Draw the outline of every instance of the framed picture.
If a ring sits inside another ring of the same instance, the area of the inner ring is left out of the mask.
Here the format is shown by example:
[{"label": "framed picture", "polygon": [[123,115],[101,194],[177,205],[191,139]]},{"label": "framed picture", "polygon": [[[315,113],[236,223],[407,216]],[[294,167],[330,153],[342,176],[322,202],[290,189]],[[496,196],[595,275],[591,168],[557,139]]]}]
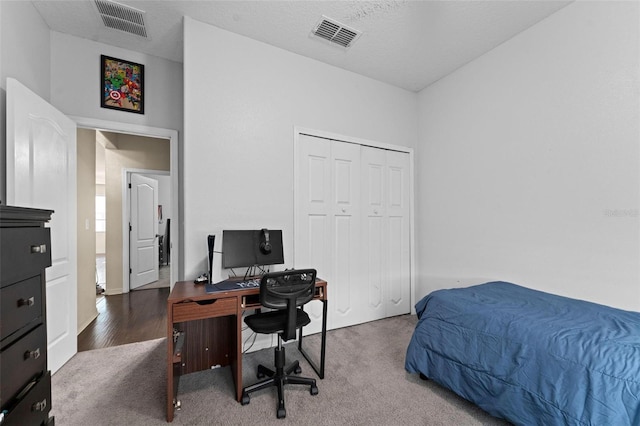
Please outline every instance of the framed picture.
[{"label": "framed picture", "polygon": [[103,55],[101,55],[101,107],[123,111],[144,114],[144,65]]}]

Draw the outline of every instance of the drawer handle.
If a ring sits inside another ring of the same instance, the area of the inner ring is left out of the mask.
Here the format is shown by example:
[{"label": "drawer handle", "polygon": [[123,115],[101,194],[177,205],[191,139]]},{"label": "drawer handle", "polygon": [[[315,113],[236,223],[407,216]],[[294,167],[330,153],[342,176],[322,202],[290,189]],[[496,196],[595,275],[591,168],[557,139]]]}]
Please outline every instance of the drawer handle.
[{"label": "drawer handle", "polygon": [[47,248],[46,244],[43,244],[39,245],[35,245],[31,246],[31,253],[45,253],[47,252]]},{"label": "drawer handle", "polygon": [[26,299],[19,299],[17,303],[18,305],[18,307],[26,306],[27,307],[33,306],[35,304],[35,300],[33,296]]},{"label": "drawer handle", "polygon": [[26,351],[24,354],[24,359],[27,360],[31,358],[34,359],[38,359],[40,356],[40,348],[38,348],[32,351]]},{"label": "drawer handle", "polygon": [[47,406],[47,402],[46,398],[42,400],[42,401],[34,403],[32,406],[32,411],[35,412],[43,412],[46,410]]}]

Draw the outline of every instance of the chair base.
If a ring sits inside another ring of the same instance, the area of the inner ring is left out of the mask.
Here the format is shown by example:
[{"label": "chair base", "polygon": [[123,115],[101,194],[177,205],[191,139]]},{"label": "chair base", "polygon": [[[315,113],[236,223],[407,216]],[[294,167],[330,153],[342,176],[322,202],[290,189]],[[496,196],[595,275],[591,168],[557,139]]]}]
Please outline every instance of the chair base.
[{"label": "chair base", "polygon": [[292,374],[301,374],[301,369],[297,360],[285,368],[285,348],[280,345],[274,349],[274,354],[276,370],[272,370],[262,365],[258,365],[257,377],[260,379],[266,377],[266,379],[244,388],[242,396],[241,405],[247,405],[250,401],[250,394],[257,391],[268,388],[273,386],[277,388],[278,399],[277,418],[286,418],[286,413],[284,395],[284,386],[288,384],[297,384],[310,386],[310,395],[318,395],[318,389],[316,385],[316,380],[312,378],[300,377]]}]

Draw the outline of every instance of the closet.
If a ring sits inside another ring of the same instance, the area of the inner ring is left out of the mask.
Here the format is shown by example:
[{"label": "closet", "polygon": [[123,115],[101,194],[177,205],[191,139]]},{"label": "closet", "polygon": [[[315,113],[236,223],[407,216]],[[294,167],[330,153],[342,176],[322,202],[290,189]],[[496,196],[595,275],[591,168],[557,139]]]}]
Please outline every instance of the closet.
[{"label": "closet", "polygon": [[[328,281],[329,307],[328,328],[337,328],[410,312],[411,269],[410,264],[411,245],[410,236],[410,190],[410,153],[349,142],[308,135],[300,133],[297,140],[295,178],[295,267],[316,267],[319,276]],[[311,316],[321,318],[321,312],[314,312],[312,307]],[[320,325],[311,324],[308,331],[313,332]]]}]

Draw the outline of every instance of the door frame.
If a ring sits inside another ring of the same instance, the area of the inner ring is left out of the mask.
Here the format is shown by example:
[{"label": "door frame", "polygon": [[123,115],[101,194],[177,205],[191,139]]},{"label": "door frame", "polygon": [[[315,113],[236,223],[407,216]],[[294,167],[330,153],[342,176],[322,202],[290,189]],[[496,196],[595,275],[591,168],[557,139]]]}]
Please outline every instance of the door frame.
[{"label": "door frame", "polygon": [[[170,168],[169,173],[171,177],[172,209],[171,233],[173,241],[178,243],[172,246],[172,257],[175,261],[170,266],[170,287],[173,288],[173,284],[179,280],[179,273],[182,264],[180,255],[181,237],[179,226],[180,220],[179,201],[180,197],[179,188],[179,160],[178,156],[179,136],[177,130],[110,121],[80,116],[67,116],[76,122],[78,128],[83,128],[148,137],[166,139],[170,140]],[[123,293],[129,293],[129,261],[128,228],[125,236],[123,228]],[[123,222],[128,216],[128,210],[125,215],[125,206],[123,202]],[[153,174],[167,174],[167,171],[153,171]],[[144,173],[149,173],[145,169]]]},{"label": "door frame", "polygon": [[[295,266],[296,240],[296,219],[300,213],[295,198],[299,193],[299,179],[300,165],[298,161],[299,151],[299,141],[300,135],[304,135],[366,146],[405,153],[409,154],[409,161],[410,179],[409,183],[410,199],[410,216],[409,220],[410,232],[410,299],[411,313],[415,315],[416,291],[415,250],[415,178],[414,155],[414,149],[409,147],[364,139],[355,137],[342,135],[330,132],[298,126],[294,126],[293,148],[294,174],[294,247],[293,253]],[[424,295],[418,295],[419,298]]]}]

